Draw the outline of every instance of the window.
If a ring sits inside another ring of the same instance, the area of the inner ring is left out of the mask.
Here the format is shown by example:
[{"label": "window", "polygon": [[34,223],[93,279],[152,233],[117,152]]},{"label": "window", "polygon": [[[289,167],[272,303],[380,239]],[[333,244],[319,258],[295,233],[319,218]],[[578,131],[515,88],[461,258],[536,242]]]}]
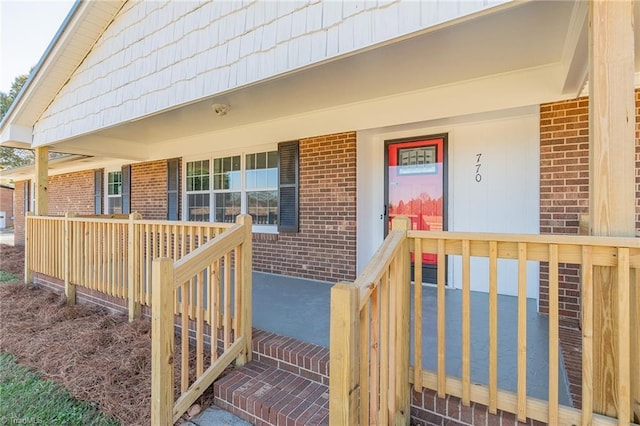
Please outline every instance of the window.
[{"label": "window", "polygon": [[215,211],[214,222],[234,222],[237,215],[241,213],[242,209],[241,204],[241,173],[240,156],[230,156],[232,157],[218,158],[214,159],[213,177],[214,181],[214,199]]},{"label": "window", "polygon": [[272,151],[246,155],[246,173],[245,171],[247,213],[251,215],[255,224],[264,224],[273,225],[277,224],[278,200],[278,155],[277,151]]},{"label": "window", "polygon": [[192,221],[210,221],[209,168],[209,160],[188,162],[187,165],[186,179],[187,207],[187,220]]},{"label": "window", "polygon": [[279,158],[278,151],[274,150],[201,160],[186,162],[186,219],[193,221],[208,220],[216,222],[235,222],[237,215],[245,213],[252,216],[253,224],[264,232],[275,232],[279,223]]},{"label": "window", "polygon": [[115,171],[113,172],[108,172],[107,177],[107,204],[106,208],[107,210],[107,214],[122,214],[122,171]]}]

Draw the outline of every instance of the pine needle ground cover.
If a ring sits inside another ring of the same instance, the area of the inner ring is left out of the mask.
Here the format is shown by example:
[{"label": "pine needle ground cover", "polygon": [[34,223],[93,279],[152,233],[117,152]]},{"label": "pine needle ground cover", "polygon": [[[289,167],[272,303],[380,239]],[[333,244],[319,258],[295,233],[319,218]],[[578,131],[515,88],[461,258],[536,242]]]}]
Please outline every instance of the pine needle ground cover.
[{"label": "pine needle ground cover", "polygon": [[[42,377],[64,387],[71,397],[88,404],[124,426],[149,425],[151,408],[151,326],[149,318],[145,318],[129,323],[126,314],[114,314],[94,306],[80,305],[67,305],[62,297],[50,291],[22,283],[24,263],[24,252],[22,247],[0,245],[0,270],[13,274],[19,278],[16,282],[0,284],[0,353],[13,354],[16,362],[36,371]],[[199,406],[210,406],[213,402],[213,386],[198,399]],[[190,367],[192,379],[195,373],[195,351],[190,351]],[[180,339],[176,338],[175,359],[180,357]],[[175,383],[180,383],[179,368],[175,372]],[[38,403],[45,404],[47,396],[42,395]],[[42,424],[58,424],[46,419]],[[0,410],[0,426],[4,415]],[[89,421],[77,424],[94,424]],[[189,419],[186,413],[183,420]]]}]

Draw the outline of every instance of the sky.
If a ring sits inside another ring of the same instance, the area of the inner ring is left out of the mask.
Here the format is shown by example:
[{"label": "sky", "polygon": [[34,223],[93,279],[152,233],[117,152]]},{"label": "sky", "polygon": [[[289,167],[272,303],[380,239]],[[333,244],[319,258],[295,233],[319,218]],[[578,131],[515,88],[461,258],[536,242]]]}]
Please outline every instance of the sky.
[{"label": "sky", "polygon": [[63,0],[0,0],[0,91],[8,93],[15,77],[21,74],[28,74],[30,69],[37,64],[72,7],[75,1]]}]

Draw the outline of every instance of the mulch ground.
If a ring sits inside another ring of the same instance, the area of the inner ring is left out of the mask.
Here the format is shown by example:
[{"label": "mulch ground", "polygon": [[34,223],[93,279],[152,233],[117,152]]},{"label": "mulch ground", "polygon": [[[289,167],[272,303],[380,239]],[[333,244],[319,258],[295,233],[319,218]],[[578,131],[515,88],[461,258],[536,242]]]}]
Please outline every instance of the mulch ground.
[{"label": "mulch ground", "polygon": [[[82,305],[66,306],[63,297],[46,290],[22,283],[24,253],[21,247],[0,245],[0,269],[20,275],[19,282],[0,285],[0,351],[11,353],[17,357],[19,362],[36,370],[44,377],[62,384],[74,398],[91,403],[106,414],[121,421],[123,425],[150,425],[151,385],[151,328],[149,319],[142,319],[129,323],[126,315],[115,315],[97,307]],[[210,405],[213,400],[212,387],[198,402],[203,406]]]}]

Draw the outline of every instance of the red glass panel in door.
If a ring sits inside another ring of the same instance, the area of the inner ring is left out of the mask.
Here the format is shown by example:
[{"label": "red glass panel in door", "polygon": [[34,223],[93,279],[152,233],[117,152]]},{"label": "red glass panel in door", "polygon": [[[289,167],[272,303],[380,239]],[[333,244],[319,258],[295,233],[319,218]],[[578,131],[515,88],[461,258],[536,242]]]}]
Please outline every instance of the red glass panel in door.
[{"label": "red glass panel in door", "polygon": [[[443,166],[444,162],[444,138],[439,138],[422,140],[392,143],[388,144],[388,188],[389,226],[392,219],[396,216],[402,215],[410,217],[412,229],[417,230],[443,230],[444,174]],[[423,254],[423,263],[436,265],[436,254]]]}]

